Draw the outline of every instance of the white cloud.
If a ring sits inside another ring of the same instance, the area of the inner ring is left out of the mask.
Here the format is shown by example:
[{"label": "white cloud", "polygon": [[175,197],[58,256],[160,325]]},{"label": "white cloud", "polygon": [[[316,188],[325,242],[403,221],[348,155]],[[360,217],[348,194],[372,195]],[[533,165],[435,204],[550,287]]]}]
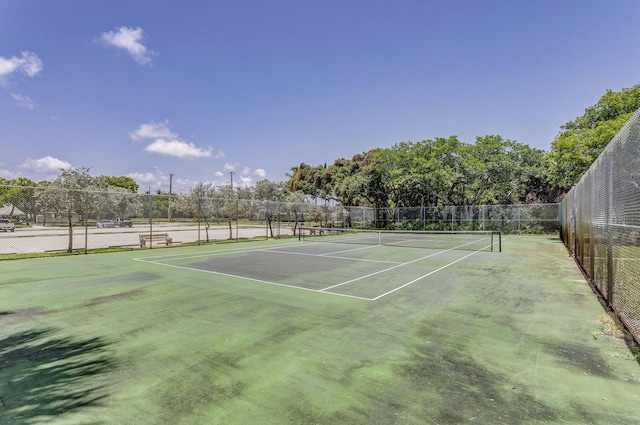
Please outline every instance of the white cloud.
[{"label": "white cloud", "polygon": [[216,171],[214,174],[216,178],[216,184],[223,185],[229,184],[230,180],[229,172],[235,172],[234,181],[234,185],[243,186],[251,186],[255,185],[256,181],[266,178],[266,174],[265,170],[260,168],[253,170],[247,166],[243,166],[241,169],[239,163],[229,164],[231,163],[226,163],[223,167],[225,171]]},{"label": "white cloud", "polygon": [[10,180],[14,178],[19,177],[18,174],[10,170],[3,168],[5,165],[2,163],[0,163],[0,177],[5,179]]},{"label": "white cloud", "polygon": [[[8,58],[0,57],[0,85],[5,89],[9,89],[9,78],[12,74],[21,73],[33,78],[37,74],[43,69],[43,64],[39,57],[34,53],[29,51],[23,51],[20,57],[14,56]],[[33,101],[27,96],[17,93],[10,93],[11,97],[17,102],[18,106],[28,109],[34,109],[35,105]]]},{"label": "white cloud", "polygon": [[127,174],[126,176],[131,178],[138,183],[140,193],[143,193],[150,189],[151,189],[151,193],[155,193],[158,189],[162,190],[166,186],[168,189],[168,183],[169,179],[168,176],[158,169],[156,168],[154,172],[149,172],[143,173],[139,172],[135,172]]},{"label": "white cloud", "polygon": [[35,53],[26,51],[22,53],[22,59],[21,68],[29,77],[33,77],[43,70],[43,63],[39,57]]},{"label": "white cloud", "polygon": [[225,153],[222,149],[218,149],[218,151],[212,154],[212,156],[214,159],[218,159],[223,158],[225,157]]},{"label": "white cloud", "polygon": [[260,168],[253,170],[250,167],[244,166],[240,174],[240,184],[246,186],[251,186],[255,185],[257,179],[255,177],[262,179],[266,178],[266,171]]},{"label": "white cloud", "polygon": [[[138,183],[139,187],[139,192],[146,192],[150,188],[152,193],[155,193],[157,189],[168,193],[170,186],[170,176],[157,168],[156,168],[154,172],[141,173],[137,172],[128,174],[127,177],[130,177]],[[172,193],[183,193],[187,192],[199,182],[188,179],[177,178],[174,176],[172,183]]]},{"label": "white cloud", "polygon": [[148,152],[155,153],[168,156],[172,156],[183,159],[194,159],[206,157],[211,157],[213,148],[204,149],[196,147],[193,143],[189,143],[178,140],[169,141],[162,139],[158,139],[144,149]]},{"label": "white cloud", "polygon": [[[137,172],[126,174],[138,183],[140,192],[146,192],[150,187],[153,194],[158,190],[168,193],[170,179],[169,174],[157,167],[153,170],[145,173]],[[217,171],[213,172],[213,179],[209,181],[197,181],[174,175],[172,182],[172,189],[173,193],[185,193],[189,191],[199,183],[205,183],[209,182],[219,187],[229,185],[231,177],[228,171],[234,171],[230,168],[238,168],[241,166],[237,163],[235,164],[226,164],[225,171]],[[264,178],[265,174],[263,169],[252,170],[247,167],[243,167],[243,171],[233,176],[234,187],[246,187],[255,185],[257,180],[256,176]],[[247,175],[243,173],[248,170]]]},{"label": "white cloud", "polygon": [[16,100],[17,105],[27,109],[34,109],[35,106],[32,100],[27,96],[20,94],[13,94],[13,92],[10,96]]},{"label": "white cloud", "polygon": [[20,66],[18,61],[20,60],[16,57],[13,57],[9,59],[4,58],[0,56],[0,76],[8,75],[14,72]]},{"label": "white cloud", "polygon": [[62,169],[68,169],[72,167],[70,163],[50,156],[46,156],[38,159],[34,159],[28,158],[23,163],[18,165],[18,169],[19,168],[26,170],[44,174],[57,173]]},{"label": "white cloud", "polygon": [[150,123],[143,124],[136,130],[128,134],[133,140],[156,139],[160,138],[163,139],[168,139],[177,138],[178,136],[169,129],[167,123],[157,123],[153,121],[148,122]]},{"label": "white cloud", "polygon": [[148,172],[149,173],[141,173],[135,172],[137,173],[130,173],[126,175],[136,181],[139,185],[141,189],[146,189],[146,187],[153,183],[156,183],[158,179],[157,174]]},{"label": "white cloud", "polygon": [[102,33],[100,39],[105,43],[111,46],[125,50],[134,60],[140,64],[151,64],[151,57],[156,54],[156,53],[148,49],[142,42],[144,38],[143,30],[139,27],[131,28],[125,26],[117,28],[113,31]]},{"label": "white cloud", "polygon": [[243,175],[240,178],[242,187],[243,186],[253,186],[255,182],[255,181],[252,177]]},{"label": "white cloud", "polygon": [[23,51],[20,57],[13,56],[9,58],[0,57],[0,77],[7,76],[15,72],[21,72],[31,77],[33,77],[43,69],[43,63],[35,53],[28,51]]},{"label": "white cloud", "polygon": [[151,120],[149,123],[143,124],[137,129],[128,134],[134,140],[156,139],[144,149],[148,152],[163,155],[176,157],[182,159],[212,158],[217,159],[225,156],[222,150],[215,152],[211,146],[205,148],[201,148],[192,143],[186,142],[180,139],[178,135],[170,130],[167,123],[157,123]]}]

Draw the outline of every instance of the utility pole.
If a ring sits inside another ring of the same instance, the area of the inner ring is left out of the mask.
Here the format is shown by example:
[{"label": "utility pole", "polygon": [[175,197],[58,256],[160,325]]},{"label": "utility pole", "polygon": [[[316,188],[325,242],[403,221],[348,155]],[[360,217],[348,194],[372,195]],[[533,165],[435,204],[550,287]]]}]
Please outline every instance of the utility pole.
[{"label": "utility pole", "polygon": [[170,173],[169,175],[170,179],[169,191],[168,208],[168,220],[170,223],[172,219],[171,216],[171,208],[172,188],[172,179],[174,175],[175,174]]},{"label": "utility pole", "polygon": [[229,172],[230,176],[230,181],[231,195],[234,200],[235,204],[236,226],[236,242],[238,239],[238,224],[237,209],[238,205],[233,192],[233,175],[235,174],[234,170]]}]

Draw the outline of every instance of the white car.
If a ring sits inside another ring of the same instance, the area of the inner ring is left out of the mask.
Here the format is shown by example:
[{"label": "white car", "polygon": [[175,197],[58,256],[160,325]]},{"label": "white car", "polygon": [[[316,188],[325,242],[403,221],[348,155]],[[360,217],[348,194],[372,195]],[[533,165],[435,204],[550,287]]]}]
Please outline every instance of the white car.
[{"label": "white car", "polygon": [[15,224],[9,220],[7,219],[0,219],[0,230],[5,232],[9,231],[14,232],[15,230]]},{"label": "white car", "polygon": [[105,220],[102,220],[98,221],[96,227],[99,228],[112,228],[116,227],[116,224],[111,220],[103,219]]}]

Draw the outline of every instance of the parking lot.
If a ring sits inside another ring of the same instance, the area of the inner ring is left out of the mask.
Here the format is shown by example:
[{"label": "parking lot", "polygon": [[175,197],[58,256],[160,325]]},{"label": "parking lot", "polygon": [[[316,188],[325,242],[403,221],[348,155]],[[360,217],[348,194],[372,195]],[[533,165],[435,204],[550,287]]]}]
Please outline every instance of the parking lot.
[{"label": "parking lot", "polygon": [[[174,244],[207,240],[207,235],[204,225],[199,227],[195,224],[175,223],[154,223],[152,229],[148,226],[136,225],[130,228],[117,228],[73,227],[73,249],[90,249],[114,247],[139,247],[139,235],[151,232],[168,234]],[[67,250],[69,243],[69,235],[68,228],[62,227],[31,226],[17,229],[13,232],[0,232],[0,254],[31,253]],[[267,231],[266,227],[237,226],[233,225],[231,239],[238,238],[246,238],[267,237]],[[218,225],[209,227],[208,240],[221,240],[230,239],[229,227],[225,225]],[[283,229],[283,234],[290,234],[291,230]]]}]

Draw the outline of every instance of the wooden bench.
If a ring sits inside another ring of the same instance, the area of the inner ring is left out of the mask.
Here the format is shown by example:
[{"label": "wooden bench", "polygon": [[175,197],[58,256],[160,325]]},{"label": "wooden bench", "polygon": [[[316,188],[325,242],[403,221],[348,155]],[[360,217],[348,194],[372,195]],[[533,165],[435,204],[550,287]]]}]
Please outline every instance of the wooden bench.
[{"label": "wooden bench", "polygon": [[163,244],[167,246],[171,246],[173,242],[171,237],[166,233],[157,233],[153,233],[139,234],[139,247],[146,247],[146,242],[149,241],[151,245],[151,243]]}]

